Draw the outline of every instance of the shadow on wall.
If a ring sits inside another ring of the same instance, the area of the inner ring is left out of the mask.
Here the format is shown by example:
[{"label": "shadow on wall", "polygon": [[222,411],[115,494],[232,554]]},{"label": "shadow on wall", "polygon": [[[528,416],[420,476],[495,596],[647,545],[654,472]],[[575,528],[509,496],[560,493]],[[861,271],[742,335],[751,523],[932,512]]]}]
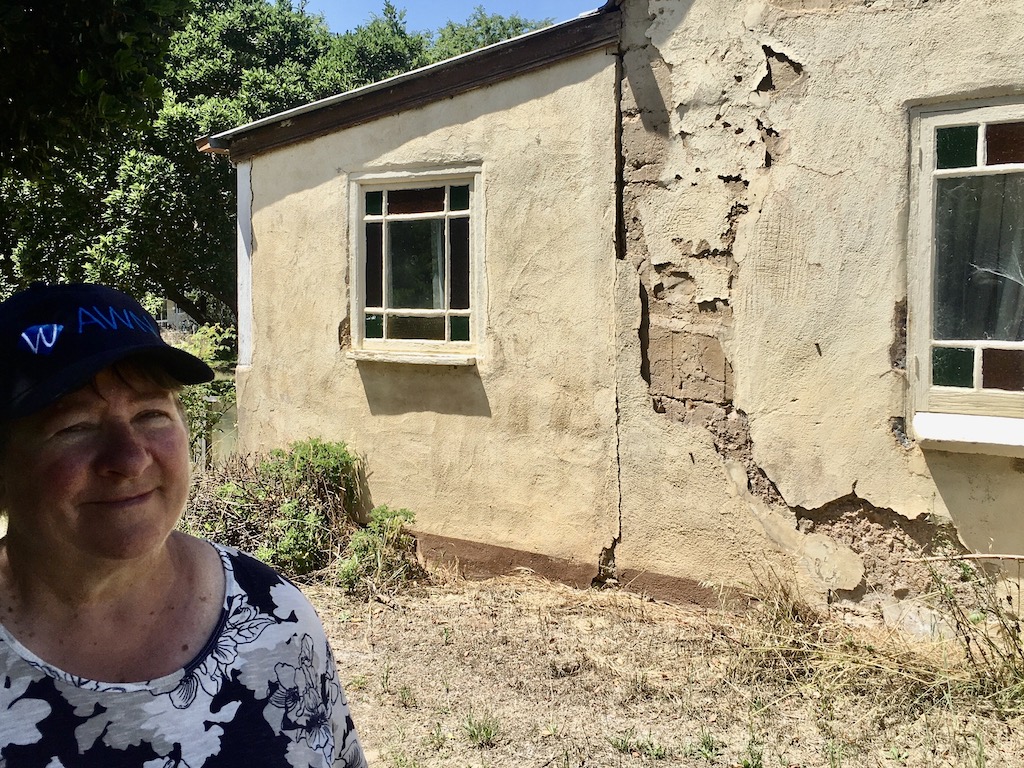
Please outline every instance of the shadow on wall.
[{"label": "shadow on wall", "polygon": [[359,361],[358,369],[371,414],[375,416],[425,412],[470,416],[491,417],[491,409],[478,369],[474,366],[449,366],[411,365],[364,361]]},{"label": "shadow on wall", "polygon": [[925,459],[938,491],[965,546],[973,552],[999,554],[1024,555],[1024,527],[1021,523],[1024,506],[1024,459],[1018,458],[934,451],[924,451]]}]

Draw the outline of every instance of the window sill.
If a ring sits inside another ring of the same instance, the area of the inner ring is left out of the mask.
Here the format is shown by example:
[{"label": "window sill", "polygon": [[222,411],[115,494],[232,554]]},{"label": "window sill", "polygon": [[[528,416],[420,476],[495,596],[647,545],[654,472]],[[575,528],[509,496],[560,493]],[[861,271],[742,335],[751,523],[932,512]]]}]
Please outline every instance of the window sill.
[{"label": "window sill", "polygon": [[1024,418],[1002,417],[944,413],[915,413],[912,424],[914,437],[922,448],[955,452],[1020,457],[1024,457]]},{"label": "window sill", "polygon": [[444,366],[475,366],[477,361],[475,356],[460,354],[421,352],[411,352],[372,350],[351,350],[346,353],[346,357],[350,360],[382,363],[431,365]]}]

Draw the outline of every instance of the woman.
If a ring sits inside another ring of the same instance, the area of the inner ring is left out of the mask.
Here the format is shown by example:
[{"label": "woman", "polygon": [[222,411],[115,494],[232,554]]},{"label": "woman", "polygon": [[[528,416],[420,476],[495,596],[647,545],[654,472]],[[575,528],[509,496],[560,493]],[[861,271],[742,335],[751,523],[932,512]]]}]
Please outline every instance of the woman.
[{"label": "woman", "polygon": [[130,296],[96,285],[33,286],[0,304],[0,508],[7,516],[7,534],[0,542],[0,768],[95,766],[202,767],[366,766],[321,624],[311,606],[294,587],[268,567],[232,549],[210,544],[174,530],[188,498],[190,465],[188,432],[177,391],[182,386],[211,380],[213,373],[203,362],[162,342],[155,320]]}]

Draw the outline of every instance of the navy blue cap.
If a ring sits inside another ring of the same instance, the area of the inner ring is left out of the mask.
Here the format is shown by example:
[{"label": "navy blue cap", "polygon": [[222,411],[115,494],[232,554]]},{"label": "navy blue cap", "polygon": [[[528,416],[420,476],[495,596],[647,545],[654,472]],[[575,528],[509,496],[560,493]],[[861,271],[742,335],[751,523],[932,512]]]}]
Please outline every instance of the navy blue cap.
[{"label": "navy blue cap", "polygon": [[87,384],[101,370],[128,357],[143,356],[156,362],[172,377],[183,384],[197,384],[212,380],[215,374],[208,365],[195,356],[169,345],[162,339],[155,319],[135,299],[117,290],[94,284],[45,285],[40,282],[0,303],[0,420],[17,419],[41,410],[65,395]]}]

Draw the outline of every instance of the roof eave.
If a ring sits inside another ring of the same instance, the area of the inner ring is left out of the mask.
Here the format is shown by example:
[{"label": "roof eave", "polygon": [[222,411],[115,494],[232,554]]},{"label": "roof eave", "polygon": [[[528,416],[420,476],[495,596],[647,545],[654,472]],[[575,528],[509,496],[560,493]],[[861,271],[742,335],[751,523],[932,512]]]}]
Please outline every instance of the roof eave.
[{"label": "roof eave", "polygon": [[364,87],[277,114],[237,128],[196,140],[198,151],[229,155],[233,162],[242,161],[253,155],[400,112],[511,78],[548,65],[617,43],[620,23],[618,9],[610,3],[597,11]]}]

